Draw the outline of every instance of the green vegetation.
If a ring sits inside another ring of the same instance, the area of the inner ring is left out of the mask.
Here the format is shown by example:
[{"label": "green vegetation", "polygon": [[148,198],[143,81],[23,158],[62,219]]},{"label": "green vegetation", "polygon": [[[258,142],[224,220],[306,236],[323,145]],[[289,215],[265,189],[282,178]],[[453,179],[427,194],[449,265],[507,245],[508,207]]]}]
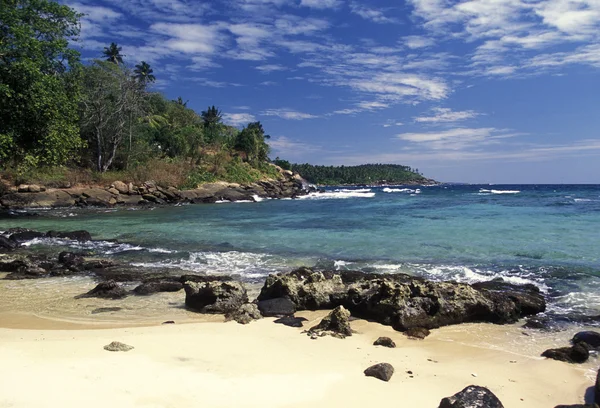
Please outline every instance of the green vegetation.
[{"label": "green vegetation", "polygon": [[416,170],[406,166],[386,164],[370,164],[355,166],[318,166],[307,164],[290,164],[288,161],[276,160],[274,162],[284,168],[288,168],[301,174],[308,181],[315,184],[324,185],[354,185],[365,184],[369,185],[380,184],[419,184],[428,182],[428,180]]},{"label": "green vegetation", "polygon": [[68,46],[78,38],[80,15],[67,6],[48,0],[2,0],[0,11],[0,169],[2,176],[17,184],[21,182],[36,182],[51,185],[91,184],[117,180],[138,181],[154,180],[160,184],[192,188],[203,182],[218,180],[245,183],[279,176],[275,167],[268,164],[269,138],[260,122],[250,123],[241,130],[222,124],[222,113],[215,105],[198,114],[181,99],[171,100],[150,88],[156,80],[153,68],[143,60],[130,69],[120,47],[114,42],[98,52],[101,58],[86,65],[80,64],[79,53]]}]

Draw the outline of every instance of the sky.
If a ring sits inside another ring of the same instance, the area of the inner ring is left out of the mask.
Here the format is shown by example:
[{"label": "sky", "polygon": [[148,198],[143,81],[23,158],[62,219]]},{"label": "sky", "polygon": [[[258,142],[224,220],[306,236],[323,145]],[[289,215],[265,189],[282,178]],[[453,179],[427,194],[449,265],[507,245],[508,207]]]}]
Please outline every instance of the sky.
[{"label": "sky", "polygon": [[102,49],[113,41],[122,46],[125,62],[131,67],[143,60],[151,65],[157,78],[154,88],[173,100],[180,96],[198,113],[213,104],[222,109],[224,122],[239,127],[259,119],[270,136],[271,154],[292,162],[330,165],[376,163],[397,163],[417,168],[426,176],[445,182],[494,183],[600,183],[600,0],[394,0],[231,0],[213,1],[179,0],[79,0],[63,2],[84,14],[78,46],[85,59],[100,58]]}]

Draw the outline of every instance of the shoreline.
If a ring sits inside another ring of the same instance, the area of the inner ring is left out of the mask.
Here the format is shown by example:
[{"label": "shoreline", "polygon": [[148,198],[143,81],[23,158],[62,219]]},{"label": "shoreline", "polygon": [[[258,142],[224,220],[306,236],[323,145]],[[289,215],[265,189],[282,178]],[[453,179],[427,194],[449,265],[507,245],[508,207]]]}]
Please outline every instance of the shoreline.
[{"label": "shoreline", "polygon": [[[193,407],[200,401],[211,407],[259,407],[269,401],[269,406],[294,407],[359,406],[384,404],[399,399],[407,406],[435,407],[443,397],[449,396],[472,384],[489,387],[507,407],[547,408],[558,404],[582,403],[587,389],[593,382],[595,362],[577,366],[537,357],[522,345],[533,340],[525,336],[515,337],[520,329],[514,325],[466,324],[436,329],[426,340],[411,340],[390,327],[362,320],[352,320],[353,335],[343,340],[329,337],[312,340],[300,329],[273,323],[272,317],[245,325],[229,322],[204,322],[136,327],[85,329],[0,329],[0,352],[3,356],[3,368],[0,377],[4,389],[0,404],[13,407],[89,406],[168,407]],[[378,362],[389,362],[397,369],[389,384],[364,376],[363,369]],[[102,347],[115,340],[136,347],[128,353],[109,353]],[[328,312],[298,312],[297,316],[307,318],[305,328],[315,324]],[[379,336],[389,336],[398,344],[396,349],[372,346],[372,342]],[[548,337],[534,339],[539,346],[551,342]],[[487,346],[489,339],[495,341],[495,348]],[[35,393],[26,392],[35,383]]]}]

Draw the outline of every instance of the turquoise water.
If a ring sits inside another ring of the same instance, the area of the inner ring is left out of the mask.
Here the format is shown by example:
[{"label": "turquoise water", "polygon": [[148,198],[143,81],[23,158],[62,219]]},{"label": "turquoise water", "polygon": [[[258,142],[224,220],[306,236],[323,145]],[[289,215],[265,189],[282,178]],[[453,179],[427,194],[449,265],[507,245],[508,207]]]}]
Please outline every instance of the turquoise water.
[{"label": "turquoise water", "polygon": [[[174,273],[182,270],[211,273],[233,273],[249,280],[260,280],[269,273],[286,270],[302,265],[381,272],[403,272],[435,279],[451,279],[470,282],[501,277],[516,283],[534,283],[547,292],[551,300],[551,310],[558,313],[600,314],[600,186],[445,185],[432,187],[356,188],[331,188],[327,193],[298,200],[266,200],[259,203],[231,203],[138,209],[37,211],[37,216],[9,215],[0,219],[0,230],[18,226],[42,230],[64,230],[87,229],[96,239],[104,241],[82,245],[98,255],[117,259],[138,265],[142,273],[157,267],[173,267]],[[38,240],[28,243],[33,247],[74,245],[63,241]]]}]

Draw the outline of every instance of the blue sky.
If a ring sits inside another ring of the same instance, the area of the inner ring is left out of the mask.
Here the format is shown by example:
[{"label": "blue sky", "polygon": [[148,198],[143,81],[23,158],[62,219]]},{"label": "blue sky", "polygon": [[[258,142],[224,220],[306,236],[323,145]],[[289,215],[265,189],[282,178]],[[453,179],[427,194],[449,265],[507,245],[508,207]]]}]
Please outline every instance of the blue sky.
[{"label": "blue sky", "polygon": [[443,181],[494,183],[600,183],[600,0],[482,0],[460,1],[430,0],[385,1],[347,0],[227,0],[207,2],[179,0],[81,0],[65,3],[85,14],[79,46],[86,58],[99,57],[104,46],[114,41],[122,46],[126,61],[131,67],[143,59],[151,64],[158,79],[155,88],[173,99],[180,96],[198,112],[213,104],[223,110],[225,122],[237,126],[259,119],[271,137],[272,157],[316,164],[400,163],[418,168],[424,175]]}]

